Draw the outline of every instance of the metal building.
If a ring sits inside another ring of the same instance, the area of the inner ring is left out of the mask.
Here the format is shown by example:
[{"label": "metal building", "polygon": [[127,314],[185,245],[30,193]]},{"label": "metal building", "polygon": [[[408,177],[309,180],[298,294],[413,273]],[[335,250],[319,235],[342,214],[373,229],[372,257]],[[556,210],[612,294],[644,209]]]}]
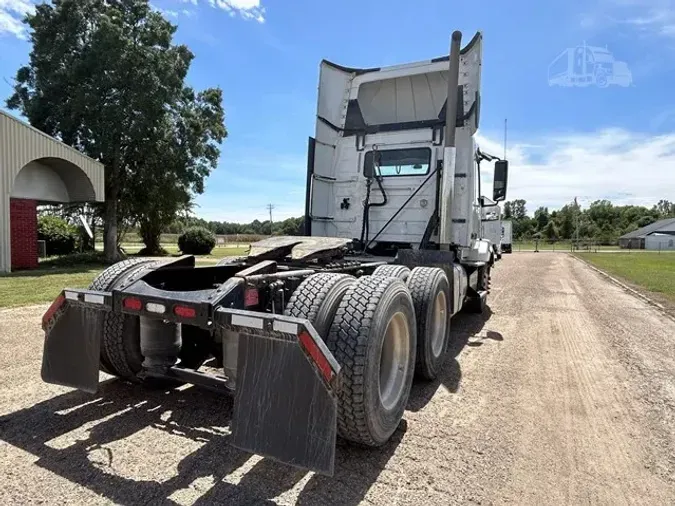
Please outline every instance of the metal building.
[{"label": "metal building", "polygon": [[648,235],[645,239],[645,249],[649,250],[658,251],[675,251],[675,234],[669,234],[653,233],[655,234]]},{"label": "metal building", "polygon": [[28,268],[37,266],[37,205],[47,203],[100,202],[104,200],[104,165],[0,110],[0,272],[10,272],[12,268]]},{"label": "metal building", "polygon": [[675,240],[675,218],[671,218],[661,220],[624,235],[619,238],[619,245],[621,248],[636,249],[650,249],[654,250],[663,249],[663,243],[668,244],[664,237],[660,240],[653,239],[647,240],[651,235],[668,236]]}]

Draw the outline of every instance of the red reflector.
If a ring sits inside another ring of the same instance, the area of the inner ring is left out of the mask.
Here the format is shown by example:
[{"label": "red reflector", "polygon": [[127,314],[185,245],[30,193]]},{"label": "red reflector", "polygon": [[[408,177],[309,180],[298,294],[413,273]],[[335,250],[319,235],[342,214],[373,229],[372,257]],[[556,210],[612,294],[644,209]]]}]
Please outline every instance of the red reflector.
[{"label": "red reflector", "polygon": [[141,300],[136,298],[130,297],[128,297],[123,299],[123,308],[135,311],[139,311],[141,310],[143,306]]},{"label": "red reflector", "polygon": [[185,318],[192,318],[196,317],[196,311],[194,308],[183,306],[175,306],[173,310],[174,314],[177,316]]},{"label": "red reflector", "polygon": [[245,307],[255,306],[259,304],[259,294],[257,288],[247,288],[245,291]]},{"label": "red reflector", "polygon": [[46,330],[47,325],[48,325],[50,320],[54,317],[55,313],[60,309],[66,300],[63,294],[61,294],[55,299],[43,316],[42,320],[42,324],[43,330]]},{"label": "red reflector", "polygon": [[321,373],[328,382],[330,382],[333,376],[333,371],[328,361],[313,339],[309,333],[303,331],[298,336],[300,343],[310,356],[319,369]]}]

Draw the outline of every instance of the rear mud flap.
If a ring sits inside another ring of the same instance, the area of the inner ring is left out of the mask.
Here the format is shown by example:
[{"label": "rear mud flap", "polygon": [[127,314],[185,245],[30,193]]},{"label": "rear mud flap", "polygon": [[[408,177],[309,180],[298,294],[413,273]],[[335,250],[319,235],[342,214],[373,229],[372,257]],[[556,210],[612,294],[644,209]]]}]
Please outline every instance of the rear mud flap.
[{"label": "rear mud flap", "polygon": [[98,387],[100,352],[100,337],[105,311],[94,309],[75,303],[66,302],[55,313],[46,329],[41,375],[45,382],[76,388],[91,393],[96,393]]},{"label": "rear mud flap", "polygon": [[309,322],[297,318],[220,308],[216,313],[216,323],[239,334],[236,389],[232,427],[232,444],[240,449],[275,459],[288,464],[329,475],[333,474],[335,457],[337,402],[334,388],[339,374],[339,366]]}]

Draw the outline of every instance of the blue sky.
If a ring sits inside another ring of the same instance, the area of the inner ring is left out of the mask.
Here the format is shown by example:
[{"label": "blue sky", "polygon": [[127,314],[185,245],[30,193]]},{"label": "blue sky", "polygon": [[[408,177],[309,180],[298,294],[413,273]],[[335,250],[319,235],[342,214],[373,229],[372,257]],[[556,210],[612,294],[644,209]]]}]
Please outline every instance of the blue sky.
[{"label": "blue sky", "polygon": [[[206,218],[242,221],[266,217],[265,205],[273,202],[277,219],[303,213],[307,137],[313,134],[319,61],[323,58],[348,66],[363,67],[398,64],[446,54],[451,31],[461,29],[466,44],[477,29],[484,33],[480,143],[485,149],[500,153],[504,117],[509,119],[510,199],[526,198],[530,212],[540,205],[557,208],[577,196],[583,204],[602,197],[624,204],[652,204],[661,198],[675,198],[675,0],[498,1],[394,0],[153,0],[152,4],[179,26],[177,40],[188,45],[196,55],[188,80],[197,88],[222,86],[229,136],[223,145],[220,165],[208,180],[205,194],[199,197],[197,214]],[[611,85],[605,88],[549,86],[548,66],[562,51],[584,44],[608,48],[616,60],[625,62],[632,75],[632,86]],[[26,63],[29,50],[19,19],[21,12],[31,8],[32,0],[0,0],[0,99],[9,95],[9,81],[20,64]]]}]

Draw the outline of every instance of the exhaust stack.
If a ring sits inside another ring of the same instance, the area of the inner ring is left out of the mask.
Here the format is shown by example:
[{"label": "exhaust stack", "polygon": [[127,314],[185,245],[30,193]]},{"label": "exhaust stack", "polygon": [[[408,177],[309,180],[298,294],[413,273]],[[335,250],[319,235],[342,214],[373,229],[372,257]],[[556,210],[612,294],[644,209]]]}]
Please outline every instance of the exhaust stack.
[{"label": "exhaust stack", "polygon": [[440,220],[439,238],[442,249],[449,249],[451,242],[451,208],[454,184],[456,149],[455,138],[456,130],[457,102],[461,41],[462,35],[460,31],[454,31],[451,40],[449,63],[448,88],[446,108],[446,115],[443,170],[441,181]]}]

